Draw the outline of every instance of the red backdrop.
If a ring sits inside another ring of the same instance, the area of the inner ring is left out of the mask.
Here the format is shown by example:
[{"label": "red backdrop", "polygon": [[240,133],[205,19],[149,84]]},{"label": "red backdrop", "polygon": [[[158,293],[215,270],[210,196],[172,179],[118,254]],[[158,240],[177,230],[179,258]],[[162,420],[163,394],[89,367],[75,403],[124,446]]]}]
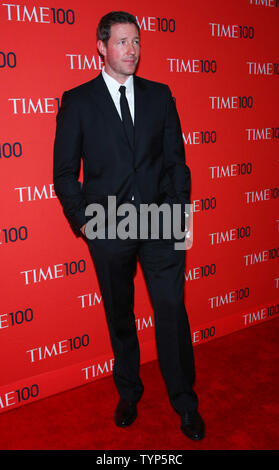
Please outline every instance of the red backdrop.
[{"label": "red backdrop", "polygon": [[[187,161],[192,173],[192,198],[194,217],[194,245],[187,253],[185,292],[194,346],[240,329],[274,318],[279,312],[278,232],[279,228],[278,149],[279,134],[278,111],[279,58],[278,53],[278,0],[190,1],[143,0],[140,5],[126,1],[116,3],[108,0],[105,6],[91,1],[56,0],[49,4],[28,0],[19,4],[0,3],[0,23],[2,35],[0,46],[1,106],[0,166],[1,170],[1,216],[0,239],[1,267],[0,349],[1,360],[0,411],[4,411],[111,374],[113,360],[100,291],[86,244],[72,233],[53,190],[52,173],[52,154],[57,112],[62,92],[98,75],[103,64],[97,55],[95,33],[99,17],[113,9],[127,10],[137,16],[141,28],[142,54],[138,75],[166,83],[171,87],[181,119]],[[156,358],[153,313],[139,266],[136,277],[135,312],[143,363]]]}]

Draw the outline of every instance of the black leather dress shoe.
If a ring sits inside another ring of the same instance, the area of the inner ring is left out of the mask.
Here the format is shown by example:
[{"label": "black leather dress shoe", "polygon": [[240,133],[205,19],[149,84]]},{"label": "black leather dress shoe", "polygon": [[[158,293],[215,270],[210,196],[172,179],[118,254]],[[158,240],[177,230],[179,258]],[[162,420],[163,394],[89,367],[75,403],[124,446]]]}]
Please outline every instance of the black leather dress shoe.
[{"label": "black leather dress shoe", "polygon": [[181,429],[184,434],[189,438],[193,440],[200,440],[204,437],[205,433],[205,428],[204,423],[201,417],[197,411],[193,412],[186,412],[182,414],[181,415]]},{"label": "black leather dress shoe", "polygon": [[120,398],[120,399],[117,406],[115,410],[114,416],[116,425],[120,427],[126,427],[132,424],[133,423],[137,416],[137,407],[135,402],[133,402]]}]

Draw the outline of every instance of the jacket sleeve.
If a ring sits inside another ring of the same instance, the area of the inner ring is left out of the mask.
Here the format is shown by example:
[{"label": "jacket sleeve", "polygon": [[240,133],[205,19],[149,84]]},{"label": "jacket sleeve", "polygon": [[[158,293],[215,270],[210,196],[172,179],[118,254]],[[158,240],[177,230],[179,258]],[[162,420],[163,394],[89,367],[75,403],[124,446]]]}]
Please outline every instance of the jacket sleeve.
[{"label": "jacket sleeve", "polygon": [[185,153],[181,127],[179,118],[174,99],[173,98],[170,90],[168,87],[168,98],[167,102],[163,145],[164,151],[165,167],[168,173],[174,187],[178,201],[182,204],[190,204],[190,196],[191,180],[190,169],[185,163]]},{"label": "jacket sleeve", "polygon": [[82,134],[79,113],[78,101],[74,95],[70,92],[65,92],[62,97],[61,106],[58,112],[56,120],[56,132],[54,144],[54,153],[53,176],[55,192],[61,203],[65,214],[72,228],[76,234],[80,234],[80,228],[86,223],[85,212],[85,201],[82,192],[81,184],[78,180],[81,166],[82,146]]}]

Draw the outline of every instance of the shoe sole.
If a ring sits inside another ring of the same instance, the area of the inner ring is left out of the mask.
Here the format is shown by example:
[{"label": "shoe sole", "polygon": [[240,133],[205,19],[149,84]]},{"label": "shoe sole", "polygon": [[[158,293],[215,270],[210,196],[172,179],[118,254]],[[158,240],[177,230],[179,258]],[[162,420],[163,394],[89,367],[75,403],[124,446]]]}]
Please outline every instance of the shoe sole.
[{"label": "shoe sole", "polygon": [[203,439],[205,437],[205,433],[203,432],[200,436],[194,437],[196,436],[191,436],[186,433],[185,432],[182,428],[181,426],[180,428],[181,430],[184,435],[190,439],[194,441],[198,441]]},{"label": "shoe sole", "polygon": [[115,420],[115,424],[119,427],[124,428],[128,427],[134,422],[137,417],[137,412],[136,414],[132,416],[130,420],[124,423],[117,423]]}]

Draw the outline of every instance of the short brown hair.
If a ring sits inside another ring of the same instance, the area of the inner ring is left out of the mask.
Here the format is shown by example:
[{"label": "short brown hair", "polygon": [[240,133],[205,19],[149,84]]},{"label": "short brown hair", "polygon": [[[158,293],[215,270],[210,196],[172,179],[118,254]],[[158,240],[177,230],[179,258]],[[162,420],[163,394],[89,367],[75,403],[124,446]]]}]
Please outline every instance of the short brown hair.
[{"label": "short brown hair", "polygon": [[135,25],[140,33],[140,28],[135,16],[129,13],[122,11],[113,11],[103,16],[99,22],[97,29],[97,40],[102,40],[106,45],[111,35],[111,26],[115,24],[126,23],[135,24]]}]

